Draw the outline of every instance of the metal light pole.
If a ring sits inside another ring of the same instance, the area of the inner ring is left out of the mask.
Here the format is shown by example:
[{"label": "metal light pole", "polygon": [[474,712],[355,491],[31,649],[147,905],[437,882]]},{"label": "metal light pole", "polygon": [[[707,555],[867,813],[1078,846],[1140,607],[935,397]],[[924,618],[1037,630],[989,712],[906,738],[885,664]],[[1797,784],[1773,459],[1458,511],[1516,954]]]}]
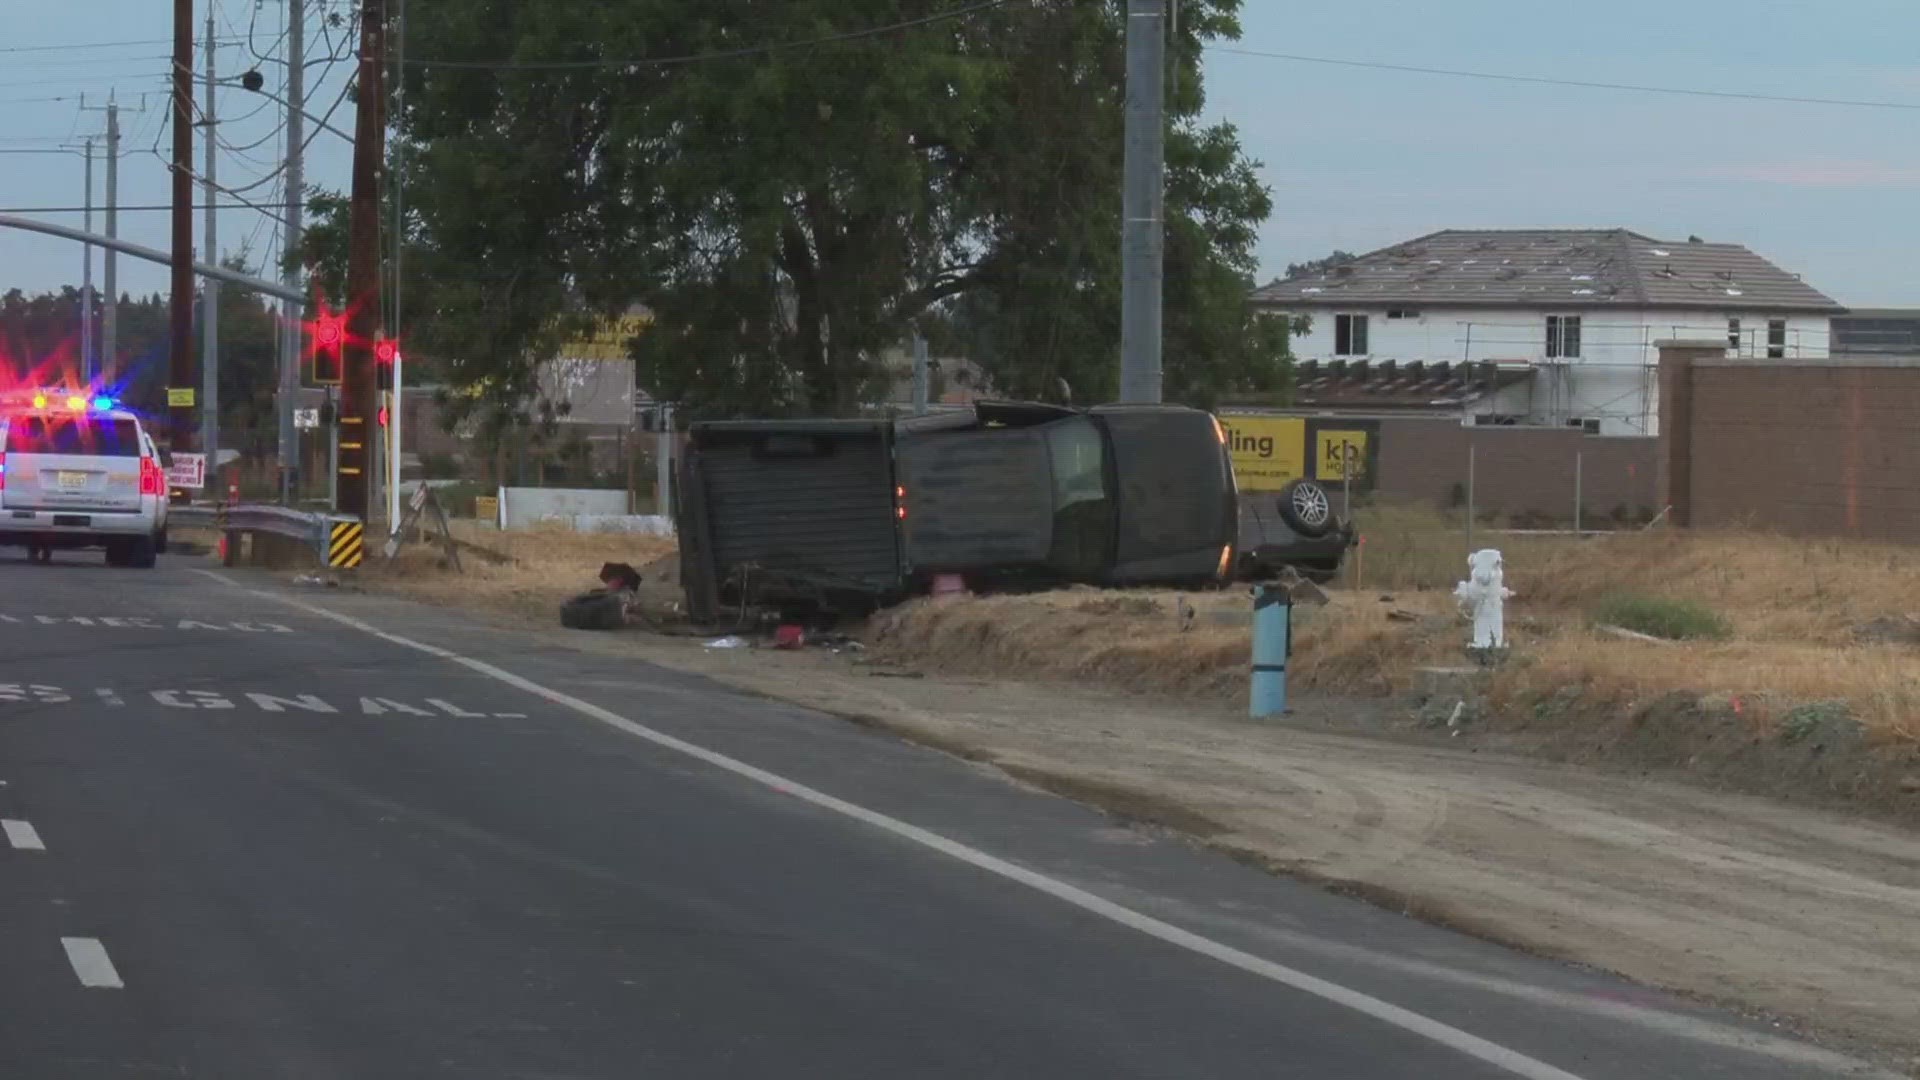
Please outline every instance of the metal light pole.
[{"label": "metal light pole", "polygon": [[[205,455],[208,474],[218,467],[218,360],[219,281],[209,278],[202,286],[201,426],[200,433],[200,450]],[[210,8],[205,21],[204,59],[206,64],[204,189],[206,201],[204,215],[204,261],[211,264],[220,262],[217,243],[218,191],[216,184],[217,140],[214,19]]]},{"label": "metal light pole", "polygon": [[[119,294],[117,283],[117,254],[110,246],[103,255],[104,307],[98,370],[110,379],[117,375],[117,317]],[[105,233],[109,239],[117,239],[118,165],[120,154],[119,106],[110,99],[106,112]]]},{"label": "metal light pole", "polygon": [[[92,245],[83,243],[83,275],[81,327],[81,367],[87,386],[93,386],[99,375],[94,348],[93,257]],[[85,139],[85,191],[84,230],[91,234],[93,227],[93,139]]]},{"label": "metal light pole", "polygon": [[[390,437],[387,444],[389,460],[388,495],[390,533],[397,537],[401,519],[400,511],[403,452],[403,370],[404,344],[401,333],[401,267],[404,244],[404,173],[396,167],[389,172],[393,195],[392,307],[389,314],[390,336],[396,343],[391,371],[391,396],[388,420]],[[394,121],[404,123],[406,15],[406,0],[398,0],[395,23]]]},{"label": "metal light pole", "polygon": [[1162,398],[1162,329],[1164,105],[1167,0],[1128,0],[1126,34],[1126,87],[1122,257],[1123,261],[1120,399],[1132,403],[1159,403]]}]

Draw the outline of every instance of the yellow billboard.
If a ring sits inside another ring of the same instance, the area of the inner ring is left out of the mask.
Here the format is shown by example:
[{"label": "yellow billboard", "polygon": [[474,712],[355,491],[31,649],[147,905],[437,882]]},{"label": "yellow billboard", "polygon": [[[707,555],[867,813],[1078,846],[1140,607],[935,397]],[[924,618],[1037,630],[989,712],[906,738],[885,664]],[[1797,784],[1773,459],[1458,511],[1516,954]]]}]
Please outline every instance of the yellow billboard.
[{"label": "yellow billboard", "polygon": [[1322,481],[1335,482],[1362,479],[1366,473],[1368,432],[1361,430],[1344,430],[1322,429],[1316,432],[1316,477]]},{"label": "yellow billboard", "polygon": [[642,314],[604,320],[582,337],[569,341],[562,346],[558,354],[559,358],[604,361],[628,359],[628,342],[651,323],[650,316]]},{"label": "yellow billboard", "polygon": [[1228,436],[1230,454],[1238,487],[1243,492],[1278,491],[1291,481],[1306,475],[1306,421],[1299,418],[1243,415],[1218,417]]}]

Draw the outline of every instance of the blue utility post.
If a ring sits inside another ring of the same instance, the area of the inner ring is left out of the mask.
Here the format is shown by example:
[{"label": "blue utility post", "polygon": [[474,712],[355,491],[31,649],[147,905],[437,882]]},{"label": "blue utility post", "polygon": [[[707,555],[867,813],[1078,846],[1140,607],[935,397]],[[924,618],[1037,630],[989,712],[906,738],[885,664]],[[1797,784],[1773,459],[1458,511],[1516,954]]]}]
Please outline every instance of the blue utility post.
[{"label": "blue utility post", "polygon": [[1253,622],[1250,715],[1257,719],[1286,713],[1286,666],[1291,650],[1291,597],[1284,587],[1272,585],[1256,585],[1253,590],[1254,611]]}]

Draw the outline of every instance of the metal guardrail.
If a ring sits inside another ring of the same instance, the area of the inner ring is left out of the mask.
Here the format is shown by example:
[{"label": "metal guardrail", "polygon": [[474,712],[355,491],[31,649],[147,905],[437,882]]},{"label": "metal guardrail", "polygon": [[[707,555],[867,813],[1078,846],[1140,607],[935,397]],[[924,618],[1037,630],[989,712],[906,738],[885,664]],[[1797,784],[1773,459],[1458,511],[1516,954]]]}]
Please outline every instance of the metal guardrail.
[{"label": "metal guardrail", "polygon": [[227,534],[264,533],[289,538],[313,550],[322,565],[358,565],[359,530],[353,530],[354,557],[350,563],[342,563],[335,558],[332,549],[338,547],[336,532],[340,526],[360,524],[358,517],[295,509],[271,504],[237,504],[229,506],[177,505],[169,508],[169,522],[174,525],[220,531]]}]

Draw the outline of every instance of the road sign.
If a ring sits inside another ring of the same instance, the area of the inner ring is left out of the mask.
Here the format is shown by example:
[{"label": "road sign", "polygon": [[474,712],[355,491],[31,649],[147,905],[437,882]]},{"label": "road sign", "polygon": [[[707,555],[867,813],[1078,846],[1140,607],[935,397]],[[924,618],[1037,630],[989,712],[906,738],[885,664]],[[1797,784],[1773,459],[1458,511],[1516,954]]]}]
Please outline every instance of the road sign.
[{"label": "road sign", "polygon": [[294,410],[294,421],[296,428],[306,430],[317,429],[320,425],[320,409],[316,407],[307,407]]},{"label": "road sign", "polygon": [[206,455],[199,453],[180,453],[172,455],[172,462],[166,471],[168,487],[195,490],[203,489],[205,485],[206,465]]},{"label": "road sign", "polygon": [[167,392],[168,403],[169,407],[191,407],[195,405],[196,395],[194,388],[169,388]]}]

